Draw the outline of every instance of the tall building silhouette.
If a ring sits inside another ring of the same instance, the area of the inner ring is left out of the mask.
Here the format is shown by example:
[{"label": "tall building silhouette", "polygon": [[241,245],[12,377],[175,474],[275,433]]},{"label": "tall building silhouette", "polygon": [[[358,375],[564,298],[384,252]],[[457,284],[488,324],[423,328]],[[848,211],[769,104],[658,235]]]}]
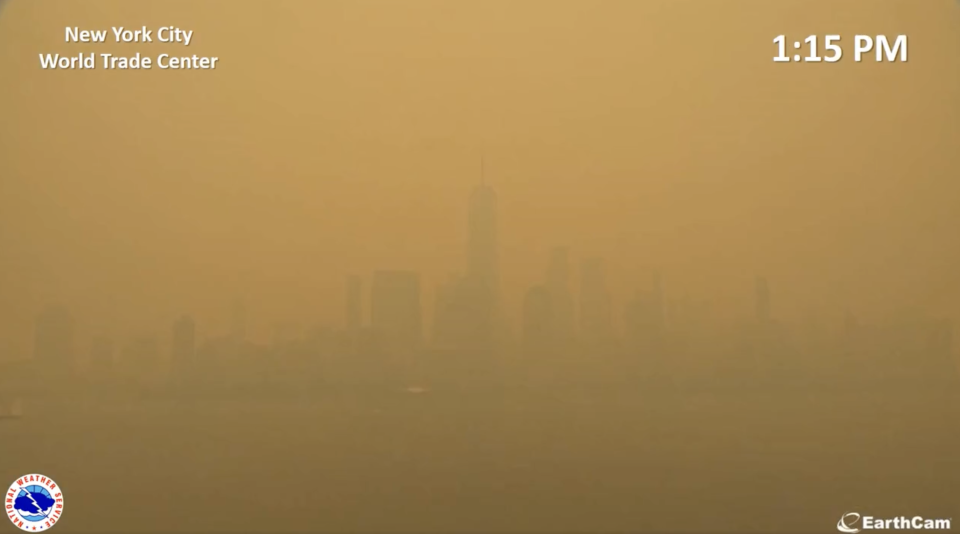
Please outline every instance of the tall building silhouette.
[{"label": "tall building silhouette", "polygon": [[493,347],[497,322],[494,298],[487,285],[480,279],[468,275],[450,280],[438,288],[435,312],[434,329],[434,339],[445,348],[466,349],[472,351],[487,351]]},{"label": "tall building silhouette", "polygon": [[769,286],[766,278],[762,277],[757,277],[755,283],[755,306],[756,318],[758,322],[763,325],[769,324],[771,320],[771,301]]},{"label": "tall building silhouette", "polygon": [[579,322],[581,339],[588,345],[594,345],[609,341],[612,336],[612,307],[611,296],[607,288],[603,261],[598,258],[592,258],[584,261],[581,266],[579,299],[580,305]]},{"label": "tall building silhouette", "polygon": [[360,331],[362,327],[362,279],[358,276],[349,276],[346,282],[346,331],[352,337],[357,335]]},{"label": "tall building silhouette", "polygon": [[497,207],[498,201],[495,191],[489,186],[483,183],[474,189],[470,197],[468,212],[467,261],[467,276],[475,279],[483,284],[491,294],[494,301],[497,300],[499,285],[498,219]]},{"label": "tall building silhouette", "polygon": [[422,340],[422,319],[420,277],[418,273],[406,271],[376,271],[371,286],[371,327],[382,340],[387,350],[407,350],[419,346]]},{"label": "tall building silhouette", "polygon": [[74,322],[73,318],[66,309],[55,306],[44,309],[38,316],[36,322],[34,352],[34,357],[37,362],[43,364],[56,364],[62,368],[71,368],[74,364]]},{"label": "tall building silhouette", "polygon": [[454,276],[438,288],[434,317],[434,341],[444,348],[486,353],[493,349],[500,325],[497,211],[497,197],[493,189],[482,182],[470,195],[468,210],[467,243],[467,267],[465,276]]},{"label": "tall building silhouette", "polygon": [[499,256],[498,241],[498,199],[494,190],[483,181],[483,169],[481,168],[481,184],[471,192],[468,209],[467,248],[467,273],[458,285],[455,309],[460,317],[458,328],[459,345],[486,351],[492,347],[497,336],[497,329],[501,326]]},{"label": "tall building silhouette", "polygon": [[194,359],[196,348],[196,330],[194,320],[188,316],[184,315],[175,322],[173,326],[172,336],[171,353],[173,364],[177,366],[189,365]]}]

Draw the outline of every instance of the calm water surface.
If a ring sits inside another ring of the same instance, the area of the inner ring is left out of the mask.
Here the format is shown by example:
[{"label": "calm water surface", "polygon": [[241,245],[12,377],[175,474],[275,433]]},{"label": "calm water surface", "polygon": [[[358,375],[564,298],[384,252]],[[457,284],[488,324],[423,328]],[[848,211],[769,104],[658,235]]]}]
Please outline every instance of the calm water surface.
[{"label": "calm water surface", "polygon": [[960,410],[956,401],[945,397],[837,395],[638,395],[607,392],[462,394],[429,392],[414,394],[395,392],[294,401],[145,402],[116,404],[91,401],[28,403],[26,419],[0,425],[0,476],[4,481],[32,471],[52,475],[65,490],[66,504],[58,532],[200,532],[319,532],[491,532],[599,531],[702,532],[763,531],[832,532],[842,512],[960,518]]}]

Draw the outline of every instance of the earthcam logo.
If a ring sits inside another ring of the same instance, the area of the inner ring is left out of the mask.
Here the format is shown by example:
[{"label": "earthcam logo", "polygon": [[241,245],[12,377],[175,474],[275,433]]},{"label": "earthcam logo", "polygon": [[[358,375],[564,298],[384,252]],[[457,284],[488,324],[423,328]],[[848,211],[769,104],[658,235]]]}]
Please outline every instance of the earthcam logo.
[{"label": "earthcam logo", "polygon": [[52,528],[61,517],[63,510],[63,496],[61,488],[51,478],[38,474],[30,474],[19,478],[10,486],[4,497],[6,513],[13,524],[21,530],[29,532],[43,532]]},{"label": "earthcam logo", "polygon": [[909,518],[903,516],[890,519],[879,519],[869,516],[862,516],[858,513],[844,513],[837,524],[838,531],[848,534],[855,534],[865,530],[909,530],[913,529],[920,530],[951,530],[952,519],[927,519],[920,516]]}]

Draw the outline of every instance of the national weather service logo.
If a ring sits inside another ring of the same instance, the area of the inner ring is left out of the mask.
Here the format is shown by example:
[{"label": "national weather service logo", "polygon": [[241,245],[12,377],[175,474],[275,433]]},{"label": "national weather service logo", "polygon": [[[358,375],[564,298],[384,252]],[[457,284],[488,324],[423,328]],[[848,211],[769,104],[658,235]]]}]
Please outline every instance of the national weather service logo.
[{"label": "national weather service logo", "polygon": [[63,512],[63,496],[61,488],[51,478],[38,474],[31,474],[19,478],[10,486],[5,496],[5,511],[14,525],[24,531],[33,532],[40,532],[50,530],[60,519]]}]

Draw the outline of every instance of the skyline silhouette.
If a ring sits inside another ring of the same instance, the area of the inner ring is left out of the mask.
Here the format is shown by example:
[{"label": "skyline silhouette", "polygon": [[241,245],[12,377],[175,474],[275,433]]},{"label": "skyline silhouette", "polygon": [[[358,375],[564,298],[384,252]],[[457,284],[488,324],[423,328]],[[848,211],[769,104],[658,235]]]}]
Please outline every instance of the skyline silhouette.
[{"label": "skyline silhouette", "polygon": [[[342,325],[308,324],[305,330],[277,324],[271,343],[256,342],[248,337],[247,305],[238,298],[232,305],[228,330],[198,338],[195,320],[187,313],[172,323],[169,337],[141,333],[118,340],[95,336],[89,351],[77,348],[75,320],[62,306],[48,306],[37,317],[33,361],[67,377],[127,377],[132,388],[196,387],[212,374],[223,384],[244,380],[230,371],[246,365],[248,374],[267,367],[300,375],[298,381],[381,380],[451,386],[468,379],[491,386],[498,383],[537,384],[537,375],[554,384],[623,382],[637,388],[686,387],[713,390],[756,387],[847,388],[893,387],[908,390],[956,388],[960,381],[951,321],[922,314],[901,314],[879,323],[862,323],[851,313],[835,323],[793,324],[776,319],[770,282],[763,276],[755,277],[753,316],[729,325],[717,320],[726,312],[687,294],[678,299],[665,290],[660,271],[652,273],[648,288],[640,288],[619,308],[613,306],[605,285],[603,258],[587,258],[581,265],[579,291],[572,291],[570,250],[556,246],[547,257],[543,277],[528,288],[516,325],[508,322],[499,306],[496,192],[484,182],[474,189],[467,204],[465,271],[439,290],[432,330],[424,325],[421,277],[417,271],[374,269],[364,293],[364,277],[356,274],[345,276]],[[275,384],[277,388],[291,385],[282,378]]]},{"label": "skyline silhouette", "polygon": [[[66,6],[51,15],[14,1],[1,17],[5,73],[43,88],[44,101],[9,108],[3,128],[4,194],[0,202],[0,276],[5,297],[0,304],[0,352],[5,360],[31,354],[34,316],[48,303],[62,302],[83,322],[78,331],[121,337],[156,328],[188,310],[203,330],[226,330],[231,302],[241,297],[251,309],[249,337],[269,343],[276,323],[342,324],[343,277],[384,268],[421,272],[425,326],[431,330],[438,289],[455,272],[466,274],[463,198],[481,181],[479,159],[484,158],[484,181],[499,193],[500,309],[517,325],[525,293],[542,274],[552,247],[570,249],[571,291],[576,292],[576,269],[585,257],[604,257],[612,303],[618,309],[659,270],[676,297],[684,292],[744,317],[753,316],[753,277],[763,275],[775,286],[777,316],[795,322],[812,313],[840,322],[846,310],[872,322],[903,307],[958,318],[960,257],[953,246],[956,221],[956,71],[949,42],[955,41],[955,4],[873,4],[854,17],[828,9],[789,21],[805,4],[736,3],[688,13],[667,1],[622,5],[584,14],[576,3],[520,5],[506,20],[496,9],[468,3],[447,11],[422,4],[356,6],[341,13],[328,2],[309,7],[284,4],[262,23],[284,39],[254,50],[224,25],[212,6],[168,14],[194,26],[196,53],[236,57],[210,77],[172,77],[149,71],[135,77],[100,71],[79,75],[37,72],[35,57],[15,50],[74,50],[63,46],[61,20],[87,27],[102,25],[98,14]],[[846,33],[884,27],[890,20],[911,37],[912,60],[905,64],[775,65],[769,58],[770,34]],[[313,45],[303,34],[278,29],[299,20],[311,20],[336,46]],[[281,66],[286,48],[315,51],[299,70]],[[62,141],[24,135],[47,122],[61,124]],[[117,147],[111,164],[94,157],[101,146]],[[133,10],[124,15],[148,24],[160,15]],[[26,96],[7,88],[2,101],[12,103]],[[122,50],[157,54],[157,49],[132,45]],[[75,101],[81,90],[92,99],[90,106]],[[577,28],[578,39],[568,40],[563,28]],[[714,49],[710,43],[729,40],[729,49]]]}]

